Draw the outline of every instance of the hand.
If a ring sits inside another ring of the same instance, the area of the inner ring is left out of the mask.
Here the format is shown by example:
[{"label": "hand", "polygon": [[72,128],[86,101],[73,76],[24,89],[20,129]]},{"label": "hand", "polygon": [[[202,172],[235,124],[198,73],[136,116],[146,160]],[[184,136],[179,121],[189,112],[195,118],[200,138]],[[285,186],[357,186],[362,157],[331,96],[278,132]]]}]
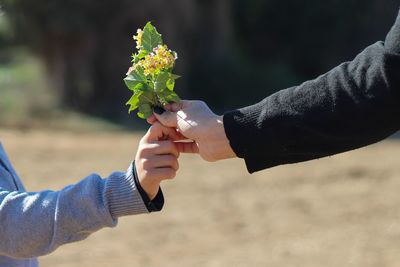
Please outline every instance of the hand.
[{"label": "hand", "polygon": [[236,156],[229,143],[229,141],[225,133],[223,122],[223,117],[214,114],[204,102],[200,101],[186,101],[182,100],[179,104],[175,103],[171,105],[166,106],[167,111],[160,115],[156,114],[148,118],[148,122],[152,124],[158,121],[166,126],[175,128],[185,137],[195,142],[189,143],[179,143],[178,148],[180,152],[189,153],[199,153],[202,158],[208,161],[214,161],[236,157]]},{"label": "hand", "polygon": [[177,147],[173,141],[182,139],[181,135],[174,130],[176,129],[165,127],[159,123],[155,122],[141,140],[139,144],[139,147],[136,155],[135,164],[140,184],[151,200],[155,198],[159,190],[160,181],[168,179],[173,179],[176,175],[179,165],[177,160],[179,156],[179,152]]}]

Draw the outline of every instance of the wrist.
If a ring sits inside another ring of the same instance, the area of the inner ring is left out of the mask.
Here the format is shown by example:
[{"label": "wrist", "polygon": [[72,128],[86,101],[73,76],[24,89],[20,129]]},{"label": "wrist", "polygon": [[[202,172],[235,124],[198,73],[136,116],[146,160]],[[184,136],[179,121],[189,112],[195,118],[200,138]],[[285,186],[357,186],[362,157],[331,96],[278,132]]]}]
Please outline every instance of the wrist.
[{"label": "wrist", "polygon": [[222,159],[236,158],[237,156],[233,150],[230,144],[228,137],[227,137],[223,121],[223,114],[222,116],[218,116],[219,133],[220,139],[219,137],[221,148],[221,156],[224,158]]},{"label": "wrist", "polygon": [[159,183],[157,183],[152,179],[150,179],[146,178],[146,174],[145,176],[139,167],[137,166],[138,162],[136,159],[134,163],[135,167],[135,183],[136,181],[138,187],[140,187],[142,191],[146,196],[149,200],[151,200],[156,196],[158,191],[159,191]]},{"label": "wrist", "polygon": [[159,211],[163,208],[164,202],[164,197],[161,189],[158,184],[154,194],[150,194],[143,188],[142,183],[140,180],[138,172],[136,166],[136,160],[133,164],[133,173],[134,181],[139,192],[148,211],[150,212]]},{"label": "wrist", "polygon": [[216,116],[212,120],[210,127],[207,127],[207,129],[212,129],[211,136],[209,134],[206,141],[204,142],[209,144],[210,154],[211,156],[209,160],[214,161],[232,158],[236,158],[237,157],[230,145],[229,139],[227,137],[224,126],[223,120],[223,116]]}]

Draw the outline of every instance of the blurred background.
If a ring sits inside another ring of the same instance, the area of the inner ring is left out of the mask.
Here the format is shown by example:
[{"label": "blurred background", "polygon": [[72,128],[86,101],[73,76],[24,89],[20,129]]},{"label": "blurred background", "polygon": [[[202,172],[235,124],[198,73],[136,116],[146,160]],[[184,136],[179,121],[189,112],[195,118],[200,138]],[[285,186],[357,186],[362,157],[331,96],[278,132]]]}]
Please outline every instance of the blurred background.
[{"label": "blurred background", "polygon": [[177,84],[177,92],[184,98],[205,100],[216,111],[221,112],[253,103],[276,91],[316,77],[342,62],[353,59],[366,46],[383,39],[393,22],[398,9],[398,1],[390,0],[281,1],[275,0],[173,0],[169,1],[155,0],[117,0],[113,1],[91,0],[35,0],[2,0],[0,20],[0,114],[11,120],[10,116],[28,123],[33,119],[46,119],[46,117],[63,116],[68,112],[76,112],[98,118],[102,118],[117,124],[136,126],[135,114],[128,116],[124,105],[130,95],[122,80],[130,64],[130,56],[136,48],[131,36],[149,20],[153,21],[169,46],[180,54],[175,71],[183,76]]},{"label": "blurred background", "polygon": [[[204,100],[218,113],[254,103],[274,92],[316,77],[345,61],[351,60],[368,45],[384,39],[398,12],[399,0],[213,0],[112,0],[0,0],[0,139],[29,191],[59,188],[78,181],[90,172],[97,172],[104,176],[115,170],[125,170],[134,156],[139,139],[148,126],[133,113],[128,116],[125,104],[131,95],[123,82],[135,46],[132,35],[149,20],[155,25],[170,48],[178,52],[176,73],[184,76],[177,81],[176,91],[183,98]],[[83,266],[204,266],[208,267],[225,266],[333,266],[400,266],[400,198],[398,193],[400,186],[399,142],[393,139],[360,150],[312,162],[279,167],[249,176],[241,159],[207,164],[192,154],[181,156],[181,171],[175,181],[163,184],[167,202],[163,213],[122,219],[117,228],[103,230],[84,241],[59,248],[55,253],[41,258],[42,266],[62,267]]]}]

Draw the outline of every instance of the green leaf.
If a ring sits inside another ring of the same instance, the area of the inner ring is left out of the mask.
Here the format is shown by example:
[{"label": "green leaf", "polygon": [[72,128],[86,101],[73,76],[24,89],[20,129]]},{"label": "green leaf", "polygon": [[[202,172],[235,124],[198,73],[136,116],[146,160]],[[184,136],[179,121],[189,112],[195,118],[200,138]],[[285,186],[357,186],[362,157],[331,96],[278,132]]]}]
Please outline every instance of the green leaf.
[{"label": "green leaf", "polygon": [[162,41],[161,34],[159,34],[154,26],[149,22],[145,25],[145,26],[143,30],[142,40],[141,45],[142,43],[142,49],[143,49],[150,53],[155,48],[159,45],[162,45]]},{"label": "green leaf", "polygon": [[181,100],[177,94],[175,92],[171,91],[164,91],[160,93],[159,92],[158,97],[160,102],[164,105],[168,104],[169,103],[174,102],[179,103]]},{"label": "green leaf", "polygon": [[157,76],[156,80],[154,82],[154,91],[157,93],[162,91],[167,87],[167,83],[169,79],[170,81],[171,74],[168,72],[160,72]]},{"label": "green leaf", "polygon": [[139,60],[139,59],[136,54],[132,54],[131,59],[132,57],[131,63],[136,64]]},{"label": "green leaf", "polygon": [[130,105],[130,109],[129,107],[128,113],[129,113],[134,110],[138,108],[140,100],[140,98],[139,100],[141,94],[143,93],[141,92],[137,93],[136,93],[133,95],[132,96],[126,104],[126,105]]},{"label": "green leaf", "polygon": [[[131,72],[124,80],[125,83],[128,88],[133,91],[136,89],[134,88],[139,89],[136,87],[140,84],[145,85],[147,82],[147,80],[144,74],[144,72],[143,68],[139,67],[137,67],[137,69]],[[144,88],[142,87],[141,87],[142,89]]]},{"label": "green leaf", "polygon": [[149,54],[149,52],[143,49],[141,49],[137,55],[137,57],[139,60],[144,58],[145,56]]},{"label": "green leaf", "polygon": [[150,104],[143,104],[139,106],[139,112],[137,114],[140,118],[145,119],[146,119],[152,115],[153,113],[153,112],[152,108]]},{"label": "green leaf", "polygon": [[131,75],[127,76],[124,80],[124,81],[126,85],[131,91],[136,91],[134,90],[139,88],[136,86],[142,85],[143,87],[143,82],[141,80],[137,80]]},{"label": "green leaf", "polygon": [[175,80],[171,78],[169,79],[168,79],[166,83],[166,87],[171,91],[173,91],[175,84]]},{"label": "green leaf", "polygon": [[147,55],[150,53],[143,49],[142,49],[136,54],[132,54],[132,58],[131,62],[134,64],[136,64]]},{"label": "green leaf", "polygon": [[140,104],[138,105],[147,104],[148,104],[152,106],[156,105],[156,101],[154,93],[150,91],[145,91],[139,96]]},{"label": "green leaf", "polygon": [[181,76],[180,75],[172,74],[171,73],[171,77],[175,80],[181,78]]},{"label": "green leaf", "polygon": [[140,83],[136,85],[133,89],[134,93],[137,93],[146,91],[147,87],[146,84]]},{"label": "green leaf", "polygon": [[145,118],[149,117],[152,113],[152,108],[156,103],[154,93],[153,93],[149,91],[140,91],[136,93],[135,93],[126,104],[131,106],[130,107],[128,113],[138,108],[139,108],[138,116],[141,118]]}]

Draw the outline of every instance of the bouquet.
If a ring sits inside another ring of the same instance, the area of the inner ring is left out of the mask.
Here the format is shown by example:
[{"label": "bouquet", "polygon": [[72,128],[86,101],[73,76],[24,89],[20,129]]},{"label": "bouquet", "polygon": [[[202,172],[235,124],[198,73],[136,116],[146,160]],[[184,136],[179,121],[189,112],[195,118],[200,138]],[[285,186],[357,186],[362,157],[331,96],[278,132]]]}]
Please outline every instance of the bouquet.
[{"label": "bouquet", "polygon": [[151,116],[155,107],[163,108],[164,105],[173,102],[178,102],[181,100],[174,91],[175,81],[179,76],[172,73],[176,61],[178,57],[176,52],[170,50],[163,42],[161,34],[159,34],[154,26],[149,21],[143,29],[138,29],[137,34],[133,37],[136,42],[136,47],[138,51],[132,55],[132,65],[129,69],[124,80],[125,84],[133,94],[127,103],[130,107],[128,112],[138,109],[138,117],[145,119]]}]

